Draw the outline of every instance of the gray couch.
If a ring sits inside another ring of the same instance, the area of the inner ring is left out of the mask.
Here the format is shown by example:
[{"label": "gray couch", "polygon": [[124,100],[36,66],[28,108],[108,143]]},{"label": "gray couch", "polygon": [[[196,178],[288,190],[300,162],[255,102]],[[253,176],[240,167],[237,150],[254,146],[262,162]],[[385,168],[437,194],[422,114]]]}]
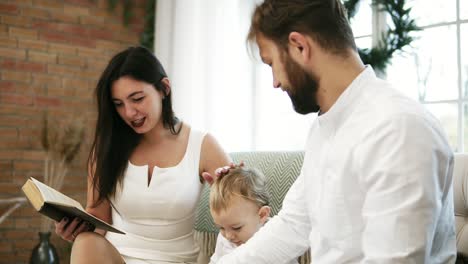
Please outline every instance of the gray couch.
[{"label": "gray couch", "polygon": [[457,243],[457,251],[468,257],[468,154],[455,154],[453,178],[454,204],[456,225]]}]

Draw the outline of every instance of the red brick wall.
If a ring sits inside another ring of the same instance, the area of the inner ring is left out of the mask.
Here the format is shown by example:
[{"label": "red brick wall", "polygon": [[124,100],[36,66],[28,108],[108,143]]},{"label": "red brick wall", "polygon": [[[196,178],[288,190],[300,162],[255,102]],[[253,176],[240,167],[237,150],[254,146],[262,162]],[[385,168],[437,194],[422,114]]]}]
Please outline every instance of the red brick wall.
[{"label": "red brick wall", "polygon": [[[137,45],[144,25],[145,0],[134,1],[133,18],[129,26],[125,26],[122,21],[122,8],[119,4],[115,11],[108,11],[108,0],[0,0],[0,198],[23,196],[19,189],[29,176],[42,179],[44,153],[40,143],[41,119],[42,113],[46,110],[55,115],[67,118],[75,114],[85,118],[86,128],[85,142],[66,179],[63,192],[75,198],[84,204],[86,187],[86,160],[93,133],[95,118],[95,107],[92,93],[99,75],[113,54],[129,45]],[[29,204],[25,204],[0,225],[0,263],[28,263],[32,248],[37,244],[40,221],[40,217]],[[59,250],[61,263],[69,263],[69,244],[53,234],[51,241]],[[0,214],[6,211],[7,206],[0,204]]]}]

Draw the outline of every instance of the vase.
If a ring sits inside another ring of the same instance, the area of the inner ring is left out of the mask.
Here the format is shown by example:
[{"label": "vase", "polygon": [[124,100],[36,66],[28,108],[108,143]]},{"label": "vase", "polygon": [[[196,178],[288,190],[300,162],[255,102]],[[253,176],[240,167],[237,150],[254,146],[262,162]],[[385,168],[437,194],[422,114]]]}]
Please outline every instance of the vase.
[{"label": "vase", "polygon": [[39,232],[39,236],[40,240],[38,245],[33,249],[30,260],[30,264],[59,264],[59,259],[55,247],[49,242],[51,233],[49,232]]}]

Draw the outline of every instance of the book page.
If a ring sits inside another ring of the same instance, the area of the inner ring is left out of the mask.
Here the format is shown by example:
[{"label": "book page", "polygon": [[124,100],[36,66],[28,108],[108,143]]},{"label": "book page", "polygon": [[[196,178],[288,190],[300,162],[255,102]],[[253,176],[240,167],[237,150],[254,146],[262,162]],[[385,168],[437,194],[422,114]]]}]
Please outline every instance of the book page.
[{"label": "book page", "polygon": [[80,210],[84,210],[84,209],[80,203],[73,199],[44,184],[41,182],[31,177],[31,179],[36,186],[37,186],[43,197],[45,201],[51,202],[64,205],[73,206],[79,208]]},{"label": "book page", "polygon": [[43,215],[57,221],[61,221],[64,217],[68,217],[70,219],[77,217],[94,225],[96,228],[116,233],[125,234],[125,232],[115,227],[103,220],[85,211],[81,204],[77,201],[69,197],[39,181],[31,177],[29,178],[23,186],[22,189],[27,198],[36,210]]}]

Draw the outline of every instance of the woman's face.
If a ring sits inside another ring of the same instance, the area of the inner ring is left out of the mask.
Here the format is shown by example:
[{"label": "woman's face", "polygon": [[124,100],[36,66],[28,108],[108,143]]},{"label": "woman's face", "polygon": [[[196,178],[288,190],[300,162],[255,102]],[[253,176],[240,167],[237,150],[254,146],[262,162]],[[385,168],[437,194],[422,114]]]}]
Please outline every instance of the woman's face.
[{"label": "woman's face", "polygon": [[111,98],[118,113],[123,120],[127,124],[138,134],[144,134],[150,131],[158,125],[162,127],[161,117],[162,115],[162,106],[163,92],[157,91],[153,85],[145,82],[135,80],[130,77],[124,76],[114,82],[111,89]]}]

